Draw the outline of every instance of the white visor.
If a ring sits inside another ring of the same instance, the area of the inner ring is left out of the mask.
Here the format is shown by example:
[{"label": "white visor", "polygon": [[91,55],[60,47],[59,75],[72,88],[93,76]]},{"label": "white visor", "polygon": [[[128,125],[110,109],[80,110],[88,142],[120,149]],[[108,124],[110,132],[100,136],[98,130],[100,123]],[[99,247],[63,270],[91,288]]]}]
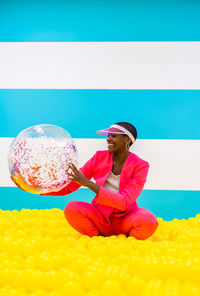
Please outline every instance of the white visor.
[{"label": "white visor", "polygon": [[135,141],[135,139],[133,135],[125,128],[119,125],[115,124],[113,125],[111,125],[110,128],[105,129],[101,130],[99,130],[98,129],[97,134],[101,135],[106,136],[110,133],[117,134],[126,134],[131,140],[133,144]]}]

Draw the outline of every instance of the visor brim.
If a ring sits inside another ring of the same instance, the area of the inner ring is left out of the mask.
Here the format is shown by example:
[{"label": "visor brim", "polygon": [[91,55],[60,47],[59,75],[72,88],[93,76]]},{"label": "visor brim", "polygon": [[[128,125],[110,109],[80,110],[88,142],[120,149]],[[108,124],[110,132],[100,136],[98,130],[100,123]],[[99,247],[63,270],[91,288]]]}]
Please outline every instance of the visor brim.
[{"label": "visor brim", "polygon": [[116,134],[125,134],[124,132],[119,129],[112,127],[109,128],[101,130],[98,130],[96,133],[103,136],[108,136],[109,133]]}]

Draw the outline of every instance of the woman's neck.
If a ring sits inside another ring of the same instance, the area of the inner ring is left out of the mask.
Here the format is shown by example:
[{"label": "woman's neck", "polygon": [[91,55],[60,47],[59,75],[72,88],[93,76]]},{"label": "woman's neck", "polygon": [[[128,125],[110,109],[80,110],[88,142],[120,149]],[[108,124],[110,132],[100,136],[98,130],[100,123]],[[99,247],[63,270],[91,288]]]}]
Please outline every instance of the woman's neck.
[{"label": "woman's neck", "polygon": [[126,151],[113,152],[113,162],[120,164],[124,164],[130,153],[129,151],[125,150]]}]

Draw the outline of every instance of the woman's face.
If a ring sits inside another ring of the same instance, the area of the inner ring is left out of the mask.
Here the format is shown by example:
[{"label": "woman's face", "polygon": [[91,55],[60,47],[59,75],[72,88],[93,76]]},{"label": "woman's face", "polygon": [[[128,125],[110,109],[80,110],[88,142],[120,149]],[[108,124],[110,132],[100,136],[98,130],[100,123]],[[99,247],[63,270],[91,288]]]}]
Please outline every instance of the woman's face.
[{"label": "woman's face", "polygon": [[130,141],[128,136],[121,134],[117,134],[109,133],[107,137],[108,149],[111,152],[115,152],[120,151],[127,150],[126,148]]}]

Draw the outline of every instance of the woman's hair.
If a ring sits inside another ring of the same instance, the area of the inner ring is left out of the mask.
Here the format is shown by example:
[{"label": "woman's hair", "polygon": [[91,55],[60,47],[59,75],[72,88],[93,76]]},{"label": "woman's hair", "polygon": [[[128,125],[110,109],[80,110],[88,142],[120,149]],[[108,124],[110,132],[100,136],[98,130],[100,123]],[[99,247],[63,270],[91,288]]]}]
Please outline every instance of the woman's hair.
[{"label": "woman's hair", "polygon": [[[131,124],[127,122],[118,122],[114,124],[117,124],[125,128],[132,134],[136,141],[137,137],[137,131],[135,127]],[[130,146],[133,144],[131,140]]]}]

